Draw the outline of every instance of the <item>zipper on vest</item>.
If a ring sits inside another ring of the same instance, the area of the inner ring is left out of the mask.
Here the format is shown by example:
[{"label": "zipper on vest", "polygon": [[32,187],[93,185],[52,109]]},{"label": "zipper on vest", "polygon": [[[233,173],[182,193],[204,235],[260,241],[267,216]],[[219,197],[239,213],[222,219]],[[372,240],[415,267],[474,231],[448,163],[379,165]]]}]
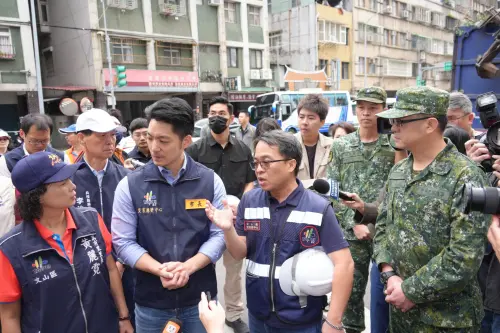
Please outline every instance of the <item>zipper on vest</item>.
[{"label": "zipper on vest", "polygon": [[89,333],[88,332],[88,326],[86,314],[84,308],[82,299],[82,295],[78,282],[76,271],[73,264],[71,264],[72,271],[74,276],[75,282],[79,296],[79,300],[82,311],[83,316],[85,325],[85,332]]},{"label": "zipper on vest", "polygon": [[103,186],[99,185],[100,197],[101,212],[101,216],[104,220],[103,204],[102,191],[102,187]]},{"label": "zipper on vest", "polygon": [[174,256],[174,260],[179,262],[178,257],[177,236],[176,225],[175,213],[176,209],[175,210],[176,205],[175,190],[174,186],[172,186],[173,190],[172,199],[172,205],[173,209],[172,220],[174,230],[173,235],[173,243],[174,249],[173,247]]},{"label": "zipper on vest", "polygon": [[274,278],[275,272],[276,266],[275,268],[276,260],[276,252],[277,242],[273,244],[271,263],[269,276],[270,286],[270,292],[271,304],[272,312],[277,312],[275,311],[274,294]]}]

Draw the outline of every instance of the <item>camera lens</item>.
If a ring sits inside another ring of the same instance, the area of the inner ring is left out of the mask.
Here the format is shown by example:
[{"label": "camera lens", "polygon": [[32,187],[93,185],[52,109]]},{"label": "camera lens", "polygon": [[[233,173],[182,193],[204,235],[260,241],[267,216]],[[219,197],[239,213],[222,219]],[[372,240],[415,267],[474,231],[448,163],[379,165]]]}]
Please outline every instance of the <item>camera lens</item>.
[{"label": "camera lens", "polygon": [[478,188],[474,188],[467,184],[464,190],[467,203],[467,205],[465,213],[469,213],[470,211],[474,211],[481,212],[485,214],[500,214],[500,189],[495,187]]}]

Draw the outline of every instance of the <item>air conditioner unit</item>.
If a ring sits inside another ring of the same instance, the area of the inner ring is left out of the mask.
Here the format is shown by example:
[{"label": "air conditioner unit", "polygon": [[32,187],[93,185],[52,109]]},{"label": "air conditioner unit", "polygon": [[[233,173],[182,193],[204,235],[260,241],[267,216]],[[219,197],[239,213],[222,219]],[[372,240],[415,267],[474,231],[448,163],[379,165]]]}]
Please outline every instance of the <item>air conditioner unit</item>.
[{"label": "air conditioner unit", "polygon": [[384,13],[391,14],[392,12],[392,6],[386,6],[384,9]]},{"label": "air conditioner unit", "polygon": [[126,2],[122,0],[107,0],[107,5],[108,7],[119,8],[126,8]]},{"label": "air conditioner unit", "polygon": [[260,78],[260,70],[250,70],[250,79],[253,80],[260,80],[261,76]]},{"label": "air conditioner unit", "polygon": [[212,6],[218,6],[223,4],[223,0],[209,0],[208,4]]},{"label": "air conditioner unit", "polygon": [[261,69],[261,73],[260,74],[262,79],[265,80],[271,80],[272,78],[272,70],[270,69]]},{"label": "air conditioner unit", "polygon": [[410,16],[410,12],[407,10],[403,10],[402,15],[403,18],[408,19]]},{"label": "air conditioner unit", "polygon": [[327,78],[326,85],[326,86],[330,87],[334,84],[333,83],[331,78]]},{"label": "air conditioner unit", "polygon": [[167,4],[160,4],[160,14],[162,14],[168,16],[175,15],[177,12],[177,5]]}]

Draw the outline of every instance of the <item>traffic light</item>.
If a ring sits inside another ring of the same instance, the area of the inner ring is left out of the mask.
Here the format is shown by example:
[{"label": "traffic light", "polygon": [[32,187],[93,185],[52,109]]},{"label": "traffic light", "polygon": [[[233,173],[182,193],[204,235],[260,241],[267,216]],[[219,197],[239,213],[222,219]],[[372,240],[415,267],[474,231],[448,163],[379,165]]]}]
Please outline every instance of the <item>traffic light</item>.
[{"label": "traffic light", "polygon": [[126,67],[121,65],[117,66],[116,67],[116,85],[119,87],[123,87],[127,85],[127,82],[126,77],[127,79],[126,71]]},{"label": "traffic light", "polygon": [[445,62],[444,65],[444,71],[452,71],[452,62]]}]

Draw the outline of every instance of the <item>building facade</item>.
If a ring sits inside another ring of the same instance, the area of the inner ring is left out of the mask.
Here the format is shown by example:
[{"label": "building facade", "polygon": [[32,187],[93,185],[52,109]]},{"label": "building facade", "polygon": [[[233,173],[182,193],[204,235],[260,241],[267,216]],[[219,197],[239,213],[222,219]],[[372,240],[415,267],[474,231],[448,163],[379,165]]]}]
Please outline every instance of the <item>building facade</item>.
[{"label": "building facade", "polygon": [[[352,14],[349,10],[350,2],[346,2],[339,8],[334,8],[309,0],[297,1],[293,0],[286,2],[272,2],[269,6],[269,33],[271,61],[271,66],[273,70],[274,86],[278,89],[284,90],[288,89],[297,90],[303,88],[322,88],[328,90],[350,90],[352,73]],[[327,78],[325,83],[317,79],[320,75],[317,71],[324,71]]]},{"label": "building facade", "polygon": [[451,89],[451,71],[444,71],[444,62],[452,62],[453,52],[453,42],[455,29],[464,18],[464,14],[457,9],[454,0],[433,1],[429,0],[420,1],[414,0],[403,1],[387,0],[355,0],[354,5],[353,25],[355,30],[355,41],[353,61],[355,67],[353,85],[353,93],[363,87],[374,85],[382,87],[387,90],[389,97],[393,97],[398,89],[416,84],[417,77],[422,77],[426,84],[447,90]]},{"label": "building facade", "polygon": [[11,131],[19,130],[19,117],[29,112],[38,112],[38,98],[36,82],[36,73],[33,40],[32,30],[30,24],[30,12],[28,0],[2,0],[0,3],[0,128]]}]

